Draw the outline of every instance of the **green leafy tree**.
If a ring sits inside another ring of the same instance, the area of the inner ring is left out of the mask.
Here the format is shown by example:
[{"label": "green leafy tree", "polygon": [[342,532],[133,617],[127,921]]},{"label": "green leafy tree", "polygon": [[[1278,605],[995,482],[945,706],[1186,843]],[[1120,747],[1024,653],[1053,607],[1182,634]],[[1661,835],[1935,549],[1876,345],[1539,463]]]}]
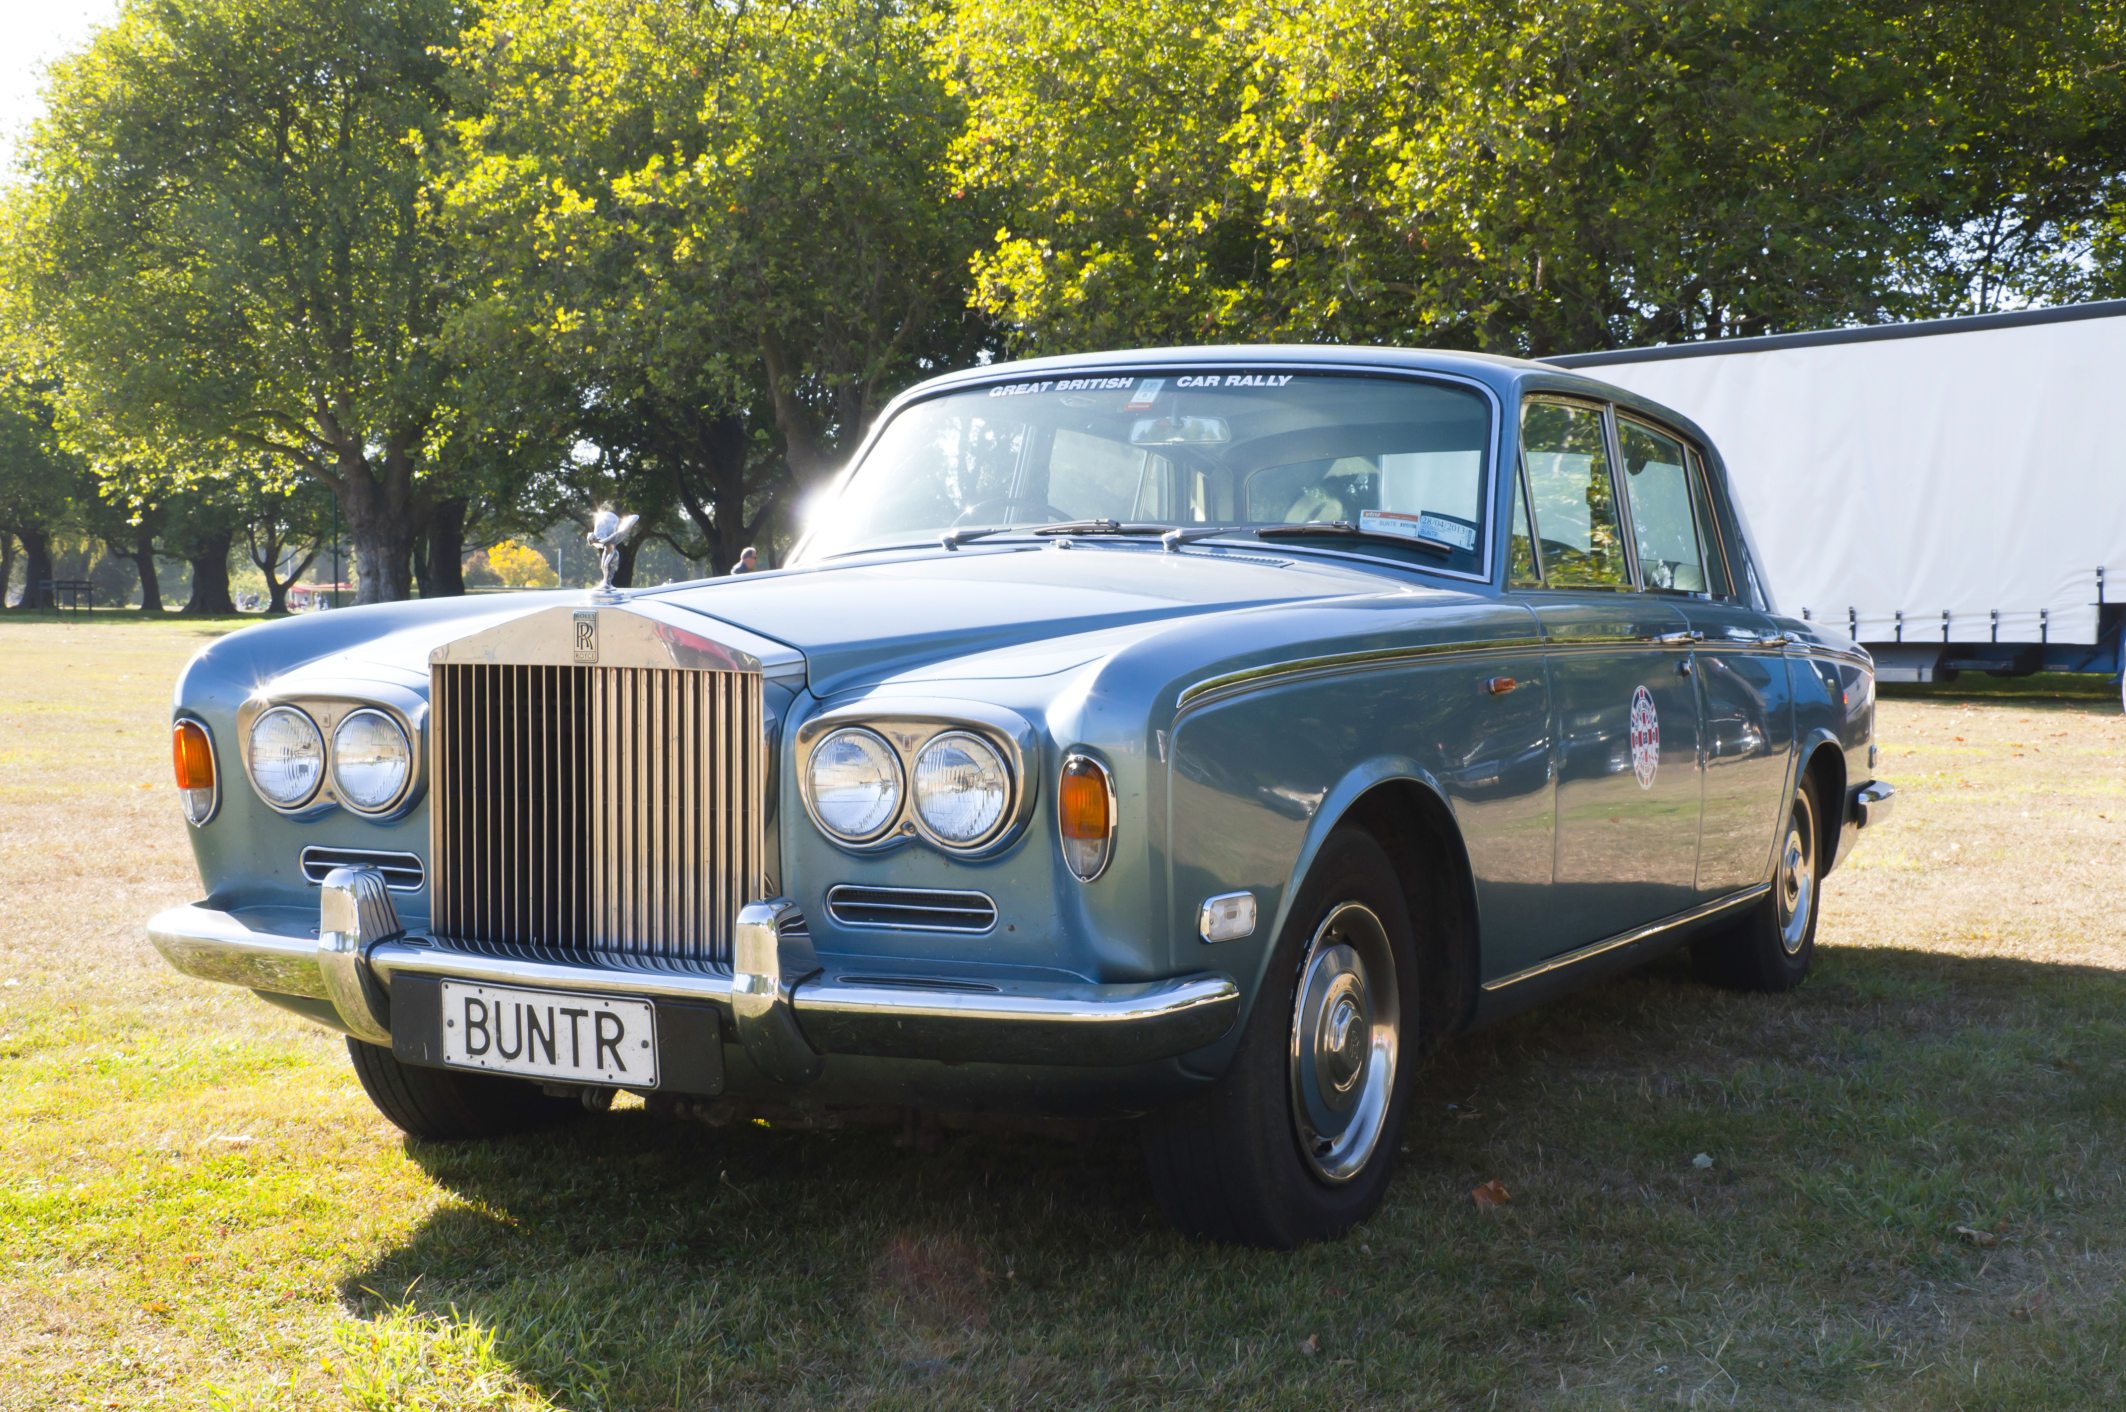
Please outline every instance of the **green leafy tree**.
[{"label": "green leafy tree", "polygon": [[1451,345],[1533,354],[1944,313],[2028,296],[2080,264],[2074,248],[2124,169],[2115,7],[1916,5],[1890,0],[1323,0],[1305,7],[1172,0],[1121,10],[1076,0],[1031,13],[1004,0],[966,0],[951,40],[956,80],[972,114],[956,155],[968,182],[1010,197],[1006,225],[977,260],[980,300],[1030,349],[1239,337]]},{"label": "green leafy tree", "polygon": [[14,568],[14,544],[21,544],[25,585],[17,608],[27,612],[51,605],[43,585],[54,578],[53,536],[75,526],[84,504],[94,504],[94,485],[80,459],[66,449],[59,434],[51,384],[0,364],[0,536],[7,540],[0,552],[0,599],[4,599]]},{"label": "green leafy tree", "polygon": [[[784,509],[793,488],[822,476],[893,391],[922,372],[972,357],[981,328],[965,309],[966,266],[981,231],[974,204],[954,191],[945,164],[960,110],[943,91],[928,48],[936,5],[850,0],[771,0],[705,6],[690,0],[497,0],[456,56],[478,118],[465,124],[453,211],[482,254],[489,293],[455,325],[468,360],[512,367],[571,389],[575,435],[689,515],[720,571]],[[766,437],[780,456],[756,454]]]},{"label": "green leafy tree", "polygon": [[412,548],[430,510],[422,456],[449,384],[438,336],[459,295],[457,252],[445,236],[428,174],[451,121],[441,49],[456,40],[461,8],[448,0],[128,0],[117,22],[52,71],[47,117],[32,130],[21,159],[27,180],[10,199],[7,279],[60,367],[76,417],[136,442],[223,443],[317,478],[339,498],[361,567],[360,602],[406,597]]}]

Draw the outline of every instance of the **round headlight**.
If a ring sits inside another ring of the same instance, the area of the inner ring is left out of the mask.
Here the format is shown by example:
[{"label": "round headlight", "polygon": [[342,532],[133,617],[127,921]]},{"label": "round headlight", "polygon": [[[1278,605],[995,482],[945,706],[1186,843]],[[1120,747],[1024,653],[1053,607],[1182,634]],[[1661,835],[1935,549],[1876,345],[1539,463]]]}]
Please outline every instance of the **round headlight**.
[{"label": "round headlight", "polygon": [[848,842],[862,842],[874,837],[892,823],[899,810],[903,785],[899,759],[885,741],[868,731],[846,727],[826,737],[813,752],[809,765],[809,781],[812,804],[819,823],[830,835]]},{"label": "round headlight", "polygon": [[916,758],[914,777],[915,808],[928,829],[946,844],[967,845],[977,843],[992,833],[1004,814],[1010,791],[1009,775],[1004,762],[995,749],[977,737],[963,733],[947,733],[932,740]]},{"label": "round headlight", "polygon": [[374,812],[388,807],[401,796],[411,771],[411,750],[405,733],[395,721],[378,711],[362,710],[348,715],[336,729],[333,740],[332,771],[335,788],[342,802],[359,811]]},{"label": "round headlight", "polygon": [[281,706],[265,711],[253,723],[250,734],[249,770],[255,788],[268,803],[283,810],[301,807],[315,794],[323,774],[325,762],[324,742],[318,728],[306,714],[292,707]]}]

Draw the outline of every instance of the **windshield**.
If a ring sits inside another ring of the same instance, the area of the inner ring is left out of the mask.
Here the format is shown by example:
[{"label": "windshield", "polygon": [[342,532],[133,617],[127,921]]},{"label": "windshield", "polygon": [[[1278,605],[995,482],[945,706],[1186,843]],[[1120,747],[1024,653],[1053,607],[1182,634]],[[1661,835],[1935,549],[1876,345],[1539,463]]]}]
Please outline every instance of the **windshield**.
[{"label": "windshield", "polygon": [[1030,532],[1047,525],[1114,522],[1109,531],[1232,525],[1238,532],[1314,524],[1320,545],[1381,553],[1427,567],[1482,573],[1491,429],[1488,403],[1475,391],[1407,379],[1227,369],[1006,382],[920,401],[896,415],[814,522],[799,559],[936,541],[949,532]]}]

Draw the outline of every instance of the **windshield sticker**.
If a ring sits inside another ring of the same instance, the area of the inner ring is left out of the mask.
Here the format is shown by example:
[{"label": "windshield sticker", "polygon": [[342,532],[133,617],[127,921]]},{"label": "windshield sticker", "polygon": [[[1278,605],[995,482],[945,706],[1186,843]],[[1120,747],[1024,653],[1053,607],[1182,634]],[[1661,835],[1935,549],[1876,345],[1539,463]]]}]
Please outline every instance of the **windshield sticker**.
[{"label": "windshield sticker", "polygon": [[1629,712],[1629,739],[1632,764],[1635,777],[1642,790],[1652,787],[1658,767],[1660,740],[1657,710],[1648,690],[1642,685],[1636,689]]},{"label": "windshield sticker", "polygon": [[[1136,387],[1124,410],[1149,410],[1169,381],[1167,377],[1138,380],[1134,377],[1088,377],[997,385],[989,387],[987,395],[993,398],[1040,394],[1052,392],[1117,391]],[[1281,389],[1293,380],[1293,374],[1246,374],[1189,375],[1171,379],[1174,389],[1251,388]]]},{"label": "windshield sticker", "polygon": [[1191,388],[1202,389],[1222,387],[1247,387],[1280,388],[1289,383],[1295,375],[1287,374],[1236,374],[1185,376],[1175,379],[1175,389]]},{"label": "windshield sticker", "polygon": [[1367,509],[1360,512],[1360,528],[1366,532],[1396,535],[1407,538],[1426,540],[1471,552],[1475,551],[1477,535],[1475,528],[1455,520],[1427,513],[1419,515]]}]

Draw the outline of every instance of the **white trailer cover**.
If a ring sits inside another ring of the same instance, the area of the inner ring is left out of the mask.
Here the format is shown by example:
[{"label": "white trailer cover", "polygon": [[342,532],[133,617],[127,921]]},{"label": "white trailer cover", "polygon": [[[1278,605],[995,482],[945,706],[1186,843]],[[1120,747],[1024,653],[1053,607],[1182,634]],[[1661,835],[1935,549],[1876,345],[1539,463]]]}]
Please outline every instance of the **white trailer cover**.
[{"label": "white trailer cover", "polygon": [[1705,429],[1724,460],[1778,610],[1840,625],[1857,614],[1859,641],[1878,643],[1904,641],[2096,642],[2097,568],[2106,568],[2106,602],[2126,598],[2126,303],[1740,342],[1733,352],[1698,344],[1555,360],[1676,409]]}]

